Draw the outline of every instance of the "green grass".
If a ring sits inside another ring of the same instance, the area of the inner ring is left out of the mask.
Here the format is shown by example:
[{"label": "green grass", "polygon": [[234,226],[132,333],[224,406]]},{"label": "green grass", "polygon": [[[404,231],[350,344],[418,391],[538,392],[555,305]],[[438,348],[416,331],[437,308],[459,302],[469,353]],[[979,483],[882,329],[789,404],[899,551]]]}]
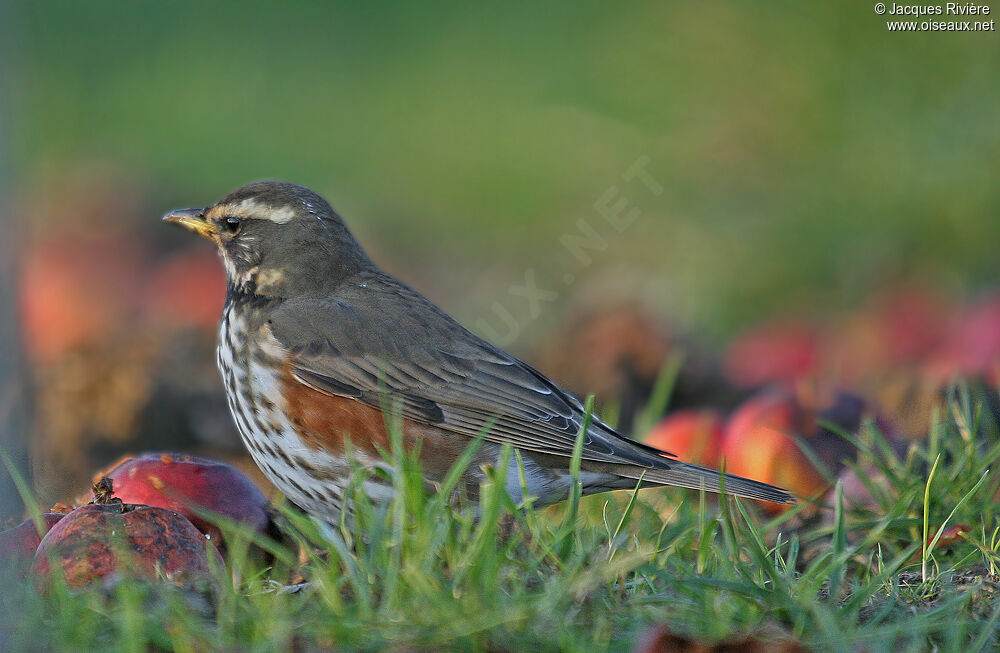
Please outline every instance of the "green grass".
[{"label": "green grass", "polygon": [[[392,502],[374,506],[359,490],[368,473],[358,469],[353,482],[356,511],[324,537],[312,521],[286,506],[280,511],[288,541],[267,544],[277,555],[274,567],[262,569],[250,561],[244,537],[235,532],[228,570],[220,571],[215,594],[134,581],[77,593],[55,586],[39,596],[31,582],[11,581],[0,596],[0,628],[10,649],[107,650],[340,650],[424,649],[493,650],[628,650],[651,624],[665,624],[677,632],[712,641],[775,627],[819,650],[984,650],[1000,645],[1000,606],[995,599],[999,516],[994,503],[1000,482],[989,470],[1000,457],[1000,443],[978,439],[978,412],[957,392],[951,417],[936,424],[933,437],[898,458],[870,425],[848,436],[871,455],[864,455],[865,475],[880,505],[869,510],[852,509],[836,491],[834,505],[813,519],[803,517],[808,504],[770,520],[753,503],[670,490],[645,490],[578,498],[544,510],[514,504],[498,482],[484,484],[479,512],[424,490],[416,461],[394,449],[391,479],[398,493]],[[281,591],[296,567],[299,548],[309,555],[299,570],[310,583],[295,594]],[[951,523],[971,526],[964,539],[946,546],[934,537]],[[503,479],[506,465],[518,465],[517,455],[508,455],[488,477]]]}]

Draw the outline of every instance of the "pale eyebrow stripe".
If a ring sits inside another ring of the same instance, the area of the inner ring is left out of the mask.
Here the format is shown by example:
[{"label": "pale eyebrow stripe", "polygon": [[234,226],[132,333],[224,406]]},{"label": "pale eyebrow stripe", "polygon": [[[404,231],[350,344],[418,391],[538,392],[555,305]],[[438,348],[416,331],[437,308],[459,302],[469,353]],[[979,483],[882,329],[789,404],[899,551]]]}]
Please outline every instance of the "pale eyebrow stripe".
[{"label": "pale eyebrow stripe", "polygon": [[263,205],[252,198],[247,198],[237,203],[228,205],[223,209],[227,215],[232,215],[235,217],[268,219],[276,223],[283,224],[288,222],[294,217],[295,213],[293,209],[287,206],[275,209]]}]

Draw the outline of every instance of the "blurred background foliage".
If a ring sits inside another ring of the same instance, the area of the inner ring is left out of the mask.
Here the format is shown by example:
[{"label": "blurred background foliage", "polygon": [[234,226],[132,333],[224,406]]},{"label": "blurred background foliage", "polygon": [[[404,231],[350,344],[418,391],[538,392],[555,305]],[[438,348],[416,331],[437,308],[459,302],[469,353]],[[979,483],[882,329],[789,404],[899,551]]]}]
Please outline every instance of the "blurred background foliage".
[{"label": "blurred background foliage", "polygon": [[[1000,40],[995,33],[890,34],[868,3],[587,1],[567,3],[74,2],[60,1],[13,5],[8,84],[15,215],[26,268],[22,304],[59,286],[101,307],[89,333],[63,343],[68,325],[86,322],[63,296],[26,311],[25,329],[41,381],[59,382],[91,412],[101,402],[81,389],[90,382],[116,387],[113,402],[146,402],[163,383],[137,380],[148,366],[173,366],[179,388],[191,377],[214,389],[210,328],[222,291],[209,248],[157,222],[164,210],[180,205],[205,205],[251,179],[281,178],[312,187],[330,200],[382,267],[403,277],[480,333],[498,321],[494,302],[501,302],[519,324],[511,349],[535,362],[577,340],[559,337],[581,308],[632,302],[674,332],[693,335],[712,359],[742,329],[790,317],[820,324],[864,304],[883,287],[917,287],[958,302],[972,301],[998,282],[997,245],[1000,240]],[[147,433],[170,422],[161,442],[176,444],[181,423],[168,412],[143,418],[90,417],[92,431],[132,449],[159,442]],[[622,234],[609,229],[594,206],[613,187],[642,215]],[[584,220],[609,242],[582,267],[560,242]],[[186,319],[205,331],[189,346],[150,344],[141,334]],[[539,286],[559,293],[538,316],[508,289],[523,282],[531,269]],[[52,419],[78,423],[67,403],[42,398],[42,433],[59,431]],[[66,354],[83,343],[101,352],[75,365],[85,379],[67,383]],[[662,195],[621,177],[642,156]],[[93,333],[113,334],[117,352],[130,342],[128,363],[112,363]],[[575,383],[554,363],[542,367],[582,392],[603,390],[598,382]],[[658,369],[666,351],[653,346],[646,377]],[[185,304],[198,287],[211,295],[201,307]],[[44,274],[67,264],[69,280],[55,282]],[[40,324],[58,324],[58,334],[42,337]],[[51,482],[68,475],[51,462]]]},{"label": "blurred background foliage", "polygon": [[[648,2],[500,3],[297,3],[46,2],[16,6],[13,149],[22,190],[59,194],[62,175],[99,166],[143,180],[156,210],[183,203],[208,203],[235,186],[257,178],[284,178],[313,187],[327,196],[389,269],[418,272],[422,287],[468,319],[484,313],[526,267],[537,267],[540,281],[562,280],[558,238],[580,218],[594,218],[593,203],[638,156],[650,156],[649,170],[667,189],[661,197],[641,197],[642,220],[613,243],[593,275],[603,276],[613,264],[631,273],[618,293],[653,295],[673,317],[717,337],[777,311],[824,310],[862,299],[876,283],[916,276],[963,288],[996,280],[996,243],[1000,241],[1000,119],[1000,42],[994,33],[913,35],[889,34],[868,5],[835,3]],[[162,231],[153,213],[132,216],[145,230]]]}]

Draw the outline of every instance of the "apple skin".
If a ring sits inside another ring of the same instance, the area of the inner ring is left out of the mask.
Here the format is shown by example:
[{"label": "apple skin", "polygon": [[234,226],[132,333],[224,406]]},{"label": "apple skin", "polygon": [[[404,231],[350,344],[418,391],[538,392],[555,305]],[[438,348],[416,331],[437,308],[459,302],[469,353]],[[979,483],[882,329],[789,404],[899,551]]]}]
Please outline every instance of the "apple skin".
[{"label": "apple skin", "polygon": [[955,310],[944,298],[925,289],[913,287],[880,294],[872,302],[873,306],[870,312],[874,312],[882,343],[889,357],[889,365],[902,365],[920,361],[938,345],[946,334],[947,325],[945,318]]},{"label": "apple skin", "polygon": [[146,295],[147,301],[142,310],[144,319],[152,324],[180,327],[191,327],[204,329],[211,333],[216,331],[226,293],[226,276],[215,252],[200,248],[177,253],[159,265],[150,281]]},{"label": "apple skin", "polygon": [[212,566],[209,558],[214,557],[217,568],[223,567],[221,556],[214,546],[208,546],[207,537],[199,531],[182,515],[173,511],[147,506],[116,503],[84,505],[60,520],[42,539],[35,554],[31,571],[42,586],[55,569],[61,572],[68,586],[78,588],[122,576],[161,579],[177,585],[187,585],[210,576]]},{"label": "apple skin", "polygon": [[41,536],[33,519],[29,519],[10,529],[0,532],[0,565],[22,566],[30,563],[43,536],[49,530],[66,515],[58,513],[41,513],[43,531]]},{"label": "apple skin", "polygon": [[802,427],[805,417],[802,407],[791,393],[780,390],[765,390],[745,400],[730,416],[725,427],[725,440],[742,437],[750,430],[762,424],[785,432],[798,432]]},{"label": "apple skin", "polygon": [[[730,417],[726,425],[721,457],[725,462],[727,472],[786,488],[799,496],[813,497],[826,487],[825,479],[800,450],[793,435],[812,435],[815,423],[792,394],[781,391],[767,391],[752,397],[743,403]],[[771,512],[780,512],[788,507],[776,504],[763,504],[765,509]]]},{"label": "apple skin", "polygon": [[982,376],[995,383],[1000,359],[1000,293],[986,298],[964,309],[955,319],[945,340],[925,365],[927,377],[942,385],[950,384],[956,375],[971,376]]},{"label": "apple skin", "polygon": [[740,335],[728,348],[723,361],[723,371],[726,378],[738,388],[756,388],[771,384],[791,385],[815,372],[820,362],[821,340],[819,333],[809,325],[796,323],[778,323],[763,326]]},{"label": "apple skin", "polygon": [[[727,466],[726,472],[783,487],[802,497],[813,497],[826,488],[827,484],[824,478],[801,451],[792,436],[786,432],[767,425],[761,424],[743,433],[741,437],[727,439],[723,451]],[[788,506],[773,504],[764,504],[769,511],[781,511]]]},{"label": "apple skin", "polygon": [[719,412],[709,409],[685,409],[667,415],[645,438],[645,443],[670,453],[685,461],[704,466],[715,468],[720,463],[724,432],[724,422]]},{"label": "apple skin", "polygon": [[222,542],[219,528],[197,512],[214,513],[261,533],[267,532],[271,524],[268,500],[256,485],[242,472],[227,464],[214,460],[182,454],[153,453],[134,458],[126,458],[109,471],[100,473],[97,477],[109,477],[113,482],[115,496],[127,503],[148,505],[178,512],[185,517],[214,542]]},{"label": "apple skin", "polygon": [[27,351],[37,363],[50,363],[77,348],[99,342],[111,333],[118,333],[134,314],[138,297],[142,295],[142,283],[147,254],[137,241],[119,230],[91,225],[91,232],[76,234],[46,234],[42,240],[27,247],[22,259],[19,283],[19,313]]}]

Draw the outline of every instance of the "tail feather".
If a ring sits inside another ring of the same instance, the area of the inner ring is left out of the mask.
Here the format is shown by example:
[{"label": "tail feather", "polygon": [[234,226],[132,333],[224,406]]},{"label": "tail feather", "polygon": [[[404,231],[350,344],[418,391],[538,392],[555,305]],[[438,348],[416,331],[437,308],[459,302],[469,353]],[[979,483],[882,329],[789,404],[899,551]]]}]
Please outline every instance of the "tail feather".
[{"label": "tail feather", "polygon": [[765,483],[678,461],[670,460],[668,469],[644,469],[643,481],[652,483],[694,489],[704,489],[711,492],[737,496],[783,504],[796,502],[795,497],[784,489]]}]

